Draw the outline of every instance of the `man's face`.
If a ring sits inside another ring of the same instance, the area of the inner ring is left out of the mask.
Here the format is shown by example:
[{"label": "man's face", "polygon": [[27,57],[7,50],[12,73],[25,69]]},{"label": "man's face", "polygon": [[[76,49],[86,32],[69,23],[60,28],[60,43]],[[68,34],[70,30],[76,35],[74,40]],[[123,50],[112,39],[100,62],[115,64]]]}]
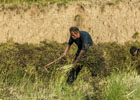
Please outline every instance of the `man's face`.
[{"label": "man's face", "polygon": [[80,33],[78,32],[76,35],[72,30],[71,35],[73,39],[76,39],[80,37]]}]

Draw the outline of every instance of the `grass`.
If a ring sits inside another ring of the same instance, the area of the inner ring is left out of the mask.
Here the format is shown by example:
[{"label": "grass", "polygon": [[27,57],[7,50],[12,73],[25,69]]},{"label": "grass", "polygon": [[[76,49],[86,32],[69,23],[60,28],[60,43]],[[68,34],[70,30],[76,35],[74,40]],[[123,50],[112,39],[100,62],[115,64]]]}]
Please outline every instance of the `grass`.
[{"label": "grass", "polygon": [[[54,76],[55,77],[51,77],[51,78],[48,85],[43,81],[39,79],[36,79],[33,83],[31,80],[32,75],[26,76],[26,73],[24,74],[25,76],[23,77],[21,82],[20,85],[16,84],[8,85],[8,83],[7,82],[1,83],[1,90],[2,96],[1,94],[0,99],[8,99],[8,98],[16,100],[25,100],[29,99],[34,100],[41,100],[39,99],[48,100],[66,100],[73,100],[71,99],[78,100],[82,100],[85,96],[87,94],[86,92],[85,85],[89,85],[88,83],[84,83],[81,79],[78,83],[80,85],[76,85],[72,87],[65,83],[66,78],[66,74],[65,74],[62,72],[59,71],[54,74]],[[2,84],[7,84],[7,85],[2,86]],[[54,78],[56,79],[54,80],[53,78]]]},{"label": "grass", "polygon": [[[140,59],[137,57],[131,57],[129,52],[129,48],[133,45],[140,47],[140,42],[131,42],[124,44],[126,45],[122,45],[115,43],[109,43],[95,44],[93,49],[90,50],[87,54],[88,57],[84,59],[85,60],[79,63],[84,65],[78,76],[76,80],[71,86],[66,83],[67,78],[72,67],[73,57],[76,51],[76,47],[77,46],[73,45],[67,56],[63,59],[51,65],[47,68],[48,72],[44,69],[44,65],[50,62],[59,57],[62,53],[67,43],[60,44],[55,42],[51,42],[43,41],[38,44],[30,44],[26,43],[22,44],[16,43],[12,41],[8,41],[7,43],[1,43],[0,46],[0,99],[5,100],[28,100],[26,99],[35,100],[91,100],[95,99],[96,100],[102,100],[103,97],[106,100],[129,100],[129,99],[133,100],[140,99],[139,93],[140,91],[140,85],[139,73],[140,75],[139,63]],[[115,99],[119,97],[121,99]],[[91,75],[93,71],[93,76]]]},{"label": "grass", "polygon": [[133,34],[135,35],[132,36],[133,39],[135,39],[139,37],[139,33],[137,32]]},{"label": "grass", "polygon": [[77,1],[84,1],[82,0],[0,0],[0,3],[5,4],[13,3],[17,4],[28,3],[44,3],[49,2],[53,3],[58,2],[64,2]]},{"label": "grass", "polygon": [[103,94],[103,100],[135,100],[139,98],[140,100],[139,96],[140,86],[140,77],[136,74],[138,73],[134,71],[129,73],[124,72],[117,74],[119,73],[112,73],[111,76],[110,75],[107,79],[106,77],[106,82],[107,86],[106,84],[105,89],[102,94]]}]

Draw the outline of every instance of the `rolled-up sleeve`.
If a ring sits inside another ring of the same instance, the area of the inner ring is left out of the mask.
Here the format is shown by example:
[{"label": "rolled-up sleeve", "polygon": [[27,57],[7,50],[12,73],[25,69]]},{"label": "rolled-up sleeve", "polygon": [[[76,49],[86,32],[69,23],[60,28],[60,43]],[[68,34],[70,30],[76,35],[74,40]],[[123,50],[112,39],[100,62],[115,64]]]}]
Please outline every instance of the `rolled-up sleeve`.
[{"label": "rolled-up sleeve", "polygon": [[88,37],[87,36],[83,38],[82,43],[82,50],[86,50],[88,46]]},{"label": "rolled-up sleeve", "polygon": [[68,44],[71,46],[72,45],[74,41],[72,37],[70,37],[69,40]]}]

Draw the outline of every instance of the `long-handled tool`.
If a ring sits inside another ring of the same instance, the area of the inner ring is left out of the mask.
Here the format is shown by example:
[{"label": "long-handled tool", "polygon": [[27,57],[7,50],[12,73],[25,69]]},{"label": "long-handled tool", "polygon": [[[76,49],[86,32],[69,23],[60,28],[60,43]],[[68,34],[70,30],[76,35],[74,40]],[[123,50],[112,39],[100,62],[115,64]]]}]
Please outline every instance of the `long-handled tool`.
[{"label": "long-handled tool", "polygon": [[58,61],[63,57],[61,55],[60,57],[49,63],[45,65],[47,67],[52,64]]},{"label": "long-handled tool", "polygon": [[47,68],[48,66],[58,61],[63,57],[61,55],[60,57],[49,63],[44,66],[44,69],[48,72],[49,72]]}]

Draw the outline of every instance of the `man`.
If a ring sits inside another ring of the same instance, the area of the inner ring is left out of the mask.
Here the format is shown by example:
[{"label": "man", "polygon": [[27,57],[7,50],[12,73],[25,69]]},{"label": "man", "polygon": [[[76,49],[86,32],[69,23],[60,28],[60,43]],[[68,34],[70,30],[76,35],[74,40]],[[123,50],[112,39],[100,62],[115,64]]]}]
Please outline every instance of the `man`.
[{"label": "man", "polygon": [[66,47],[63,54],[60,56],[65,57],[67,53],[70,48],[70,47],[73,43],[77,43],[76,44],[78,48],[77,52],[74,59],[74,63],[73,63],[75,67],[75,68],[72,69],[68,78],[67,82],[70,84],[72,84],[77,77],[78,74],[82,68],[82,66],[77,66],[77,62],[82,58],[83,58],[83,57],[87,51],[90,46],[93,46],[93,42],[91,37],[89,33],[85,31],[78,31],[80,30],[76,27],[72,27],[68,30],[70,31],[70,35],[71,35],[67,46]]},{"label": "man", "polygon": [[[132,56],[138,56],[136,57],[140,56],[140,48],[134,47],[136,46],[132,46],[130,49],[130,52]],[[140,68],[139,59],[137,63],[138,65],[137,64],[136,69],[138,72],[139,75],[140,73]],[[133,60],[135,60],[134,58]]]},{"label": "man", "polygon": [[139,56],[140,54],[140,49],[134,46],[133,46],[130,48],[130,52],[132,56]]}]

